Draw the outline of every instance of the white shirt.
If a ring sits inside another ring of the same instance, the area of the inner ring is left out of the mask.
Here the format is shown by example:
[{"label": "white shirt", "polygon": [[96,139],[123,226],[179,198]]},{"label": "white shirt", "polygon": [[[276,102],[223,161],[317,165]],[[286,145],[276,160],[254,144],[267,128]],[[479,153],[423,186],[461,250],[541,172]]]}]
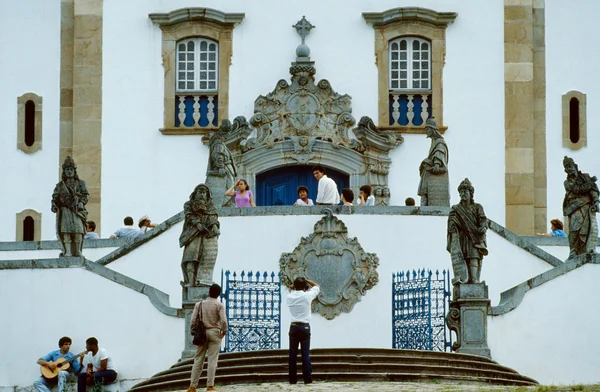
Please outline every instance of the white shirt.
[{"label": "white shirt", "polygon": [[314,206],[312,199],[308,199],[308,202],[306,203],[300,198],[293,204],[296,206]]},{"label": "white shirt", "polygon": [[[375,197],[372,195],[370,195],[365,201],[364,205],[362,206],[374,206],[375,204]],[[359,206],[360,204],[360,199],[359,201]]]},{"label": "white shirt", "polygon": [[320,292],[320,288],[318,286],[314,286],[308,291],[295,290],[290,293],[287,298],[287,304],[289,308],[291,316],[291,322],[295,322],[310,323],[311,317],[311,302],[317,297]]},{"label": "white shirt", "polygon": [[340,201],[340,198],[335,181],[327,177],[327,175],[323,175],[318,184],[318,191],[316,201],[318,203],[338,205]]},{"label": "white shirt", "polygon": [[84,373],[87,368],[87,366],[90,362],[93,366],[93,371],[96,372],[101,366],[101,360],[108,359],[107,364],[107,369],[110,369],[116,371],[115,367],[114,362],[105,349],[99,348],[95,356],[94,356],[90,350],[85,356],[82,364]]}]

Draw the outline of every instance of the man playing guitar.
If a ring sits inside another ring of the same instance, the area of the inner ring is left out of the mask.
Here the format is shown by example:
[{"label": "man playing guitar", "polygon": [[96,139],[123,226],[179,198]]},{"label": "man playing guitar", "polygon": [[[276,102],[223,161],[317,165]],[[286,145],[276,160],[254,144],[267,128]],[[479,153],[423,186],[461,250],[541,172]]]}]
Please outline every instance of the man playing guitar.
[{"label": "man playing guitar", "polygon": [[[68,374],[71,370],[77,375],[80,370],[80,364],[78,360],[73,360],[68,364],[63,365],[63,363],[68,361],[77,357],[77,356],[69,351],[72,343],[71,337],[61,337],[58,343],[60,349],[51,352],[37,360],[37,364],[44,368],[41,372],[46,375],[41,377],[33,383],[34,387],[40,392],[50,392],[50,388],[58,382],[58,392],[64,392]],[[65,370],[61,370],[64,366]]]}]

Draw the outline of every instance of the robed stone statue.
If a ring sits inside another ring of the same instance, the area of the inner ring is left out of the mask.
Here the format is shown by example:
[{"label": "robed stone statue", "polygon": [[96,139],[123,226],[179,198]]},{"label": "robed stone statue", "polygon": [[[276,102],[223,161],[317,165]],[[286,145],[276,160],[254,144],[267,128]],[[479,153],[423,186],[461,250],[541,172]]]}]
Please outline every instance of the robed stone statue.
[{"label": "robed stone statue", "polygon": [[439,132],[435,119],[432,117],[426,120],[426,133],[428,138],[431,138],[431,144],[428,157],[422,161],[419,170],[421,178],[417,194],[421,197],[421,206],[449,206],[450,201],[449,188],[448,163],[448,148],[446,142]]},{"label": "robed stone statue", "polygon": [[567,175],[567,178],[564,183],[565,191],[565,197],[563,203],[563,214],[569,218],[569,234],[568,234],[570,250],[569,258],[586,253],[594,253],[598,234],[598,226],[596,218],[596,213],[600,211],[599,194],[600,194],[596,176],[591,176],[578,170],[577,164],[570,158],[565,156],[563,162],[564,169]]},{"label": "robed stone statue", "polygon": [[181,265],[184,279],[183,284],[189,287],[198,285],[198,281],[211,282],[218,251],[218,236],[220,235],[218,214],[211,198],[211,190],[204,184],[199,184],[193,191],[189,199],[184,205],[184,211],[185,217],[183,229],[179,239],[180,247],[184,248],[183,256]]},{"label": "robed stone statue", "polygon": [[482,206],[474,201],[474,188],[467,177],[458,187],[461,202],[452,206],[448,217],[447,250],[451,255],[454,274],[453,283],[480,283],[480,279],[482,260],[488,253],[486,242],[487,220]]},{"label": "robed stone statue", "polygon": [[82,252],[83,240],[86,230],[88,213],[85,207],[89,198],[89,194],[85,182],[79,179],[77,172],[77,166],[69,155],[65,160],[62,166],[62,180],[56,185],[52,195],[52,212],[56,213],[56,227],[57,235],[61,249],[61,257],[81,256]]}]

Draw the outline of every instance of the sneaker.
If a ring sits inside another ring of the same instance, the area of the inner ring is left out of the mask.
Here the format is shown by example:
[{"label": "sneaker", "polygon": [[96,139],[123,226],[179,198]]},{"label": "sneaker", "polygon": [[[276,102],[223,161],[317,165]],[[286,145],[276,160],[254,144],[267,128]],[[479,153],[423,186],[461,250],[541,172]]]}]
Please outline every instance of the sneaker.
[{"label": "sneaker", "polygon": [[213,386],[207,386],[206,391],[216,391],[216,388]]},{"label": "sneaker", "polygon": [[190,387],[185,391],[188,392],[196,392],[196,388],[194,387]]}]

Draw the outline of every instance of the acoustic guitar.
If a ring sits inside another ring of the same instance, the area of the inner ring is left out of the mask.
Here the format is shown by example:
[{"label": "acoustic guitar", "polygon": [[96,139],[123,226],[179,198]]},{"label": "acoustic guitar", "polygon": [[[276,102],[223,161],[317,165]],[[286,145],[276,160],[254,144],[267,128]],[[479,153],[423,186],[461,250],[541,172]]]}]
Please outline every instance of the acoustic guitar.
[{"label": "acoustic guitar", "polygon": [[42,375],[45,379],[50,380],[56,378],[61,370],[69,370],[71,362],[78,359],[81,354],[84,354],[88,351],[84,351],[67,360],[63,357],[59,358],[53,362],[57,367],[53,370],[52,370],[46,366],[42,365],[40,366],[40,370]]}]

